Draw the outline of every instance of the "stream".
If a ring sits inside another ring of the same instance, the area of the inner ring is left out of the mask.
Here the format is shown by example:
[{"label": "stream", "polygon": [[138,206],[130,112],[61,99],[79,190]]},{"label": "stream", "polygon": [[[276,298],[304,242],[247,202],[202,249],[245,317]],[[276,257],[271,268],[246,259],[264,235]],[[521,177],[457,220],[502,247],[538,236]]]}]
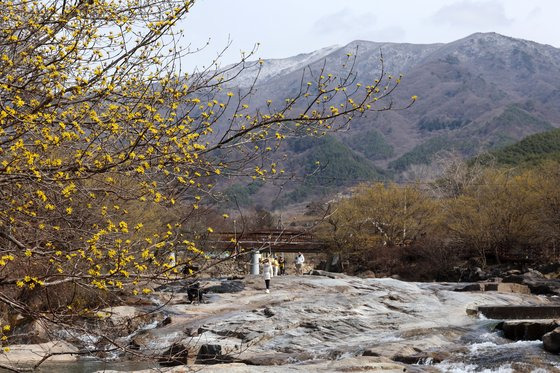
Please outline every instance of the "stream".
[{"label": "stream", "polygon": [[[543,373],[560,371],[560,356],[548,353],[542,349],[542,341],[513,341],[503,338],[500,331],[492,331],[497,321],[481,319],[479,327],[463,336],[458,343],[461,347],[451,351],[452,357],[434,365],[431,361],[426,361],[419,365],[415,365],[418,370],[424,368],[447,373],[509,373],[520,372]],[[102,361],[91,359],[83,359],[76,363],[44,363],[38,371],[46,373],[54,372],[61,373],[90,373],[111,370],[130,372],[145,369],[152,369],[160,367],[157,363],[149,362],[119,361]]]},{"label": "stream", "polygon": [[541,341],[512,341],[503,337],[501,331],[494,331],[494,327],[499,321],[481,319],[480,327],[464,335],[459,344],[465,347],[452,352],[452,357],[437,364],[430,365],[442,372],[453,373],[475,372],[480,373],[502,373],[525,372],[537,373],[554,372],[560,372],[560,356],[546,352]]}]

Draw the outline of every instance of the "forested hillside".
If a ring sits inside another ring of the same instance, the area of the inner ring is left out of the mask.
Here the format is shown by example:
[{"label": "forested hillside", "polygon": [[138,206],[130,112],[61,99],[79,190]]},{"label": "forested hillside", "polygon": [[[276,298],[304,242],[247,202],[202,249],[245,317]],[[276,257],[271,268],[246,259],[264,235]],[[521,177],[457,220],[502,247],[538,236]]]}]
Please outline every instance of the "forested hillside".
[{"label": "forested hillside", "polygon": [[528,137],[516,143],[491,152],[486,155],[482,155],[479,160],[486,163],[494,162],[503,165],[532,165],[540,163],[546,160],[560,160],[560,129],[555,129],[537,134]]},{"label": "forested hillside", "polygon": [[[311,140],[303,147],[287,140],[274,157],[278,162],[289,166],[293,181],[310,170],[310,165],[320,164],[313,176],[301,187],[295,182],[287,182],[274,192],[261,188],[252,200],[273,204],[277,207],[323,195],[325,190],[332,192],[365,179],[406,179],[407,171],[418,165],[429,168],[433,159],[441,152],[452,152],[468,158],[512,144],[528,136],[553,129],[560,124],[560,50],[550,46],[492,33],[478,33],[451,43],[420,45],[355,41],[343,47],[330,47],[312,53],[279,60],[264,60],[260,66],[262,79],[257,80],[253,105],[267,110],[286,97],[297,94],[306,77],[321,75],[336,78],[350,65],[354,70],[354,83],[367,85],[383,74],[400,82],[399,86],[393,94],[394,100],[389,106],[394,109],[411,96],[419,97],[410,109],[381,112],[355,119],[328,140]],[[259,65],[242,73],[239,88],[246,90]]]}]

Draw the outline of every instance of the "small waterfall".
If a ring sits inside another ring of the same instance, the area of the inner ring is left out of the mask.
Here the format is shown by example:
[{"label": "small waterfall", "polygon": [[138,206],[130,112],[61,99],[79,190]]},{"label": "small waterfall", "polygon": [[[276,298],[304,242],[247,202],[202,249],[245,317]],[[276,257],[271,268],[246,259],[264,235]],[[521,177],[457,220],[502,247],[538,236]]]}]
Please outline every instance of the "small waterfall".
[{"label": "small waterfall", "polygon": [[462,339],[463,348],[453,353],[451,358],[433,365],[426,361],[423,365],[431,365],[442,372],[451,373],[478,372],[489,373],[511,373],[521,371],[526,371],[534,373],[553,371],[560,366],[560,356],[548,353],[543,349],[541,341],[512,341],[503,337],[501,332],[489,330],[495,322],[480,319],[481,323],[479,328],[465,335]]}]

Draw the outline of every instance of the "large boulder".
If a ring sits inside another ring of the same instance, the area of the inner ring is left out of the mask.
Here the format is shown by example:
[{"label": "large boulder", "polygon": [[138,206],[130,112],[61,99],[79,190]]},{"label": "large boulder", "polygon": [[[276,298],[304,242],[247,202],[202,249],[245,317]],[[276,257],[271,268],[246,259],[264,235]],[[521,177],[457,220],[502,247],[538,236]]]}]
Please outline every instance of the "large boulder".
[{"label": "large boulder", "polygon": [[[408,364],[422,364],[431,363],[429,364],[439,363],[443,360],[449,358],[450,354],[445,352],[437,352],[433,351],[429,352],[423,351],[419,348],[408,345],[399,346],[395,345],[388,348],[393,351],[387,355],[393,361]],[[372,347],[363,351],[362,356],[382,356],[380,350]],[[390,351],[383,351],[383,354],[385,354]]]},{"label": "large boulder", "polygon": [[321,270],[311,270],[308,275],[319,276],[324,276],[333,279],[339,279],[348,278],[348,276],[341,273],[330,272]]},{"label": "large boulder", "polygon": [[546,278],[543,274],[538,271],[531,270],[527,272],[522,274],[514,274],[504,277],[503,280],[504,283],[515,283],[527,285],[533,294],[554,295],[560,295],[560,280],[556,279],[550,279]]},{"label": "large boulder", "polygon": [[358,275],[359,277],[364,278],[376,278],[376,276],[374,272],[370,270],[366,270]]},{"label": "large boulder", "polygon": [[44,319],[39,319],[35,320],[32,320],[25,322],[20,323],[16,328],[15,336],[11,339],[11,343],[32,344],[39,344],[48,342],[52,340],[53,338],[51,331],[56,329],[56,325],[52,324]]},{"label": "large boulder", "polygon": [[537,270],[547,277],[551,278],[558,277],[558,274],[560,274],[560,262],[552,262],[548,263],[542,264],[534,268]]},{"label": "large boulder", "polygon": [[195,364],[200,364],[209,365],[227,363],[234,361],[229,355],[222,354],[222,349],[221,345],[217,344],[205,344],[200,347],[196,360]]},{"label": "large boulder", "polygon": [[559,352],[560,354],[560,327],[558,327],[542,336],[543,345],[544,349],[549,352],[558,354]]},{"label": "large boulder", "polygon": [[555,321],[547,320],[516,321],[513,320],[509,320],[502,323],[498,324],[497,328],[501,329],[505,337],[511,340],[541,340],[545,334],[557,329],[558,325]]},{"label": "large boulder", "polygon": [[163,366],[169,366],[186,365],[188,358],[188,348],[182,344],[178,343],[177,344],[173,344],[170,348],[163,352],[158,359],[158,362]]},{"label": "large boulder", "polygon": [[475,292],[484,291],[484,287],[482,283],[472,283],[474,284],[461,285],[454,289],[454,291],[465,292]]},{"label": "large boulder", "polygon": [[444,360],[450,358],[451,354],[444,352],[419,352],[419,353],[408,355],[395,355],[390,359],[394,361],[406,364],[419,365],[432,364],[436,364],[440,363]]},{"label": "large boulder", "polygon": [[479,267],[469,267],[467,268],[456,268],[457,274],[457,281],[468,282],[474,282],[487,280],[491,275],[491,274],[483,270]]},{"label": "large boulder", "polygon": [[275,352],[265,353],[249,354],[244,354],[243,359],[240,361],[248,365],[255,366],[264,366],[268,367],[273,366],[282,366],[290,363],[296,361],[306,361],[314,359],[312,353],[303,353],[305,352],[297,353]]},{"label": "large boulder", "polygon": [[239,280],[228,280],[224,281],[221,281],[219,284],[206,287],[204,290],[209,293],[235,293],[240,292],[244,290],[245,286],[244,282]]}]

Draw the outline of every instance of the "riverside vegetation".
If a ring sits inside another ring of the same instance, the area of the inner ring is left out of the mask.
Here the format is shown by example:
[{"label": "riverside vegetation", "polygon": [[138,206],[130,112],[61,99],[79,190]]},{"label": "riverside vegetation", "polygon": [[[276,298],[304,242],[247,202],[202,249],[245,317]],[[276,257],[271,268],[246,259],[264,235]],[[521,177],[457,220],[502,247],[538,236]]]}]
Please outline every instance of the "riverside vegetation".
[{"label": "riverside vegetation", "polygon": [[[325,208],[326,219],[317,230],[318,235],[328,242],[331,250],[349,261],[354,272],[370,270],[380,274],[392,275],[397,274],[409,280],[459,280],[453,268],[464,264],[467,258],[471,267],[484,267],[488,264],[538,265],[557,260],[557,246],[560,232],[559,201],[560,168],[556,161],[546,159],[536,166],[500,167],[489,167],[474,163],[470,165],[461,161],[451,164],[437,181],[424,183],[363,185],[356,188],[353,194]],[[511,154],[513,149],[504,149],[504,154]]]}]

